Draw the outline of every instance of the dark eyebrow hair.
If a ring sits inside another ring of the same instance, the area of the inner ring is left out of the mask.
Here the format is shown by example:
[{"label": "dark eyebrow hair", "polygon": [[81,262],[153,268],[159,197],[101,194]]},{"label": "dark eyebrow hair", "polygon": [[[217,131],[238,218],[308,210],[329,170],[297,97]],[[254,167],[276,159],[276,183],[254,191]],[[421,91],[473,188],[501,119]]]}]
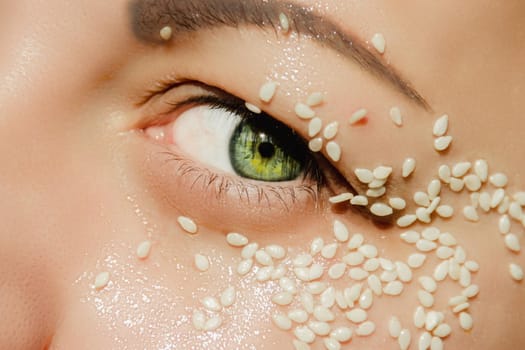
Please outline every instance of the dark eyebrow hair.
[{"label": "dark eyebrow hair", "polygon": [[356,36],[343,30],[340,26],[310,9],[290,2],[274,0],[134,0],[129,5],[132,29],[136,37],[140,40],[148,43],[159,44],[163,42],[159,34],[161,29],[166,26],[171,26],[175,40],[179,35],[222,26],[237,28],[241,26],[255,26],[263,29],[272,28],[277,34],[280,30],[280,23],[279,16],[284,13],[289,20],[290,30],[309,37],[322,46],[332,49],[355,62],[365,70],[389,82],[394,88],[429,112],[431,108],[427,102],[395,68],[383,62],[381,58],[371,52],[361,40]]}]

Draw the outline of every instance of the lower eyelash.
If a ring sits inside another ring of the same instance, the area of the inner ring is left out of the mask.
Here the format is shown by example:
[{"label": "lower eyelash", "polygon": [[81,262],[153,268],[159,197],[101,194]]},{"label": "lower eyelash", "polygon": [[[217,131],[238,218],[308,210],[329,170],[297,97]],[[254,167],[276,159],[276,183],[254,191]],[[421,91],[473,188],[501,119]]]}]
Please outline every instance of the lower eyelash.
[{"label": "lower eyelash", "polygon": [[[221,199],[234,189],[239,199],[249,205],[255,203],[261,206],[265,201],[269,209],[275,209],[273,205],[275,201],[279,202],[286,211],[290,211],[292,206],[297,203],[301,194],[305,194],[318,206],[321,187],[318,183],[287,186],[282,186],[267,184],[256,184],[240,179],[235,179],[229,176],[213,172],[209,169],[198,166],[195,162],[177,154],[172,151],[164,151],[160,154],[165,157],[165,163],[176,162],[176,176],[187,176],[191,175],[195,177],[190,187],[192,190],[200,183],[203,190],[209,191],[210,189],[214,190],[217,199]],[[253,190],[256,190],[257,195],[253,196]]]}]

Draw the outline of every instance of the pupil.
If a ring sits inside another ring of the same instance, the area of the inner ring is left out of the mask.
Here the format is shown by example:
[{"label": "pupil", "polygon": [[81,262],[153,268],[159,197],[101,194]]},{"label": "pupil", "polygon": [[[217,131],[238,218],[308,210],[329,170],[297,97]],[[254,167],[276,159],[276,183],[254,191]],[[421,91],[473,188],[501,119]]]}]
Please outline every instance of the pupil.
[{"label": "pupil", "polygon": [[258,150],[259,152],[263,158],[271,158],[275,153],[275,149],[274,145],[268,142],[263,142],[258,146]]}]

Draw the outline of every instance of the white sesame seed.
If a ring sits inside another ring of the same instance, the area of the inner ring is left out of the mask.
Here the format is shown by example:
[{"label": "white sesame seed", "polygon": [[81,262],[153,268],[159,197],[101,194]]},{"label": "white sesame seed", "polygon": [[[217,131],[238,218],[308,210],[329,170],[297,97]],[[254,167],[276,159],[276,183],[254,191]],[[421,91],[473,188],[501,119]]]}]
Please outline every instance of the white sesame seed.
[{"label": "white sesame seed", "polygon": [[473,321],[471,315],[465,312],[461,312],[459,316],[459,321],[461,328],[465,329],[463,330],[468,330],[472,329],[473,323]]},{"label": "white sesame seed", "polygon": [[510,202],[510,198],[507,196],[505,196],[499,206],[497,210],[499,214],[505,214],[509,210]]},{"label": "white sesame seed", "polygon": [[350,268],[348,276],[354,280],[360,281],[365,279],[369,276],[369,272],[361,268]]},{"label": "white sesame seed", "polygon": [[347,193],[342,193],[338,195],[330,197],[329,200],[330,203],[335,204],[336,204],[344,202],[348,202],[355,196],[351,193],[345,192]]},{"label": "white sesame seed", "polygon": [[172,38],[173,32],[172,28],[170,26],[166,26],[162,28],[159,33],[160,37],[165,41],[169,41]]},{"label": "white sesame seed", "polygon": [[443,233],[441,233],[438,239],[439,243],[446,246],[453,246],[457,244],[457,242],[454,236],[451,234],[447,232]]},{"label": "white sesame seed", "polygon": [[424,290],[419,290],[417,294],[418,294],[418,299],[422,306],[429,308],[433,306],[434,302],[434,297],[428,292]]},{"label": "white sesame seed", "polygon": [[256,280],[260,282],[265,282],[271,279],[271,278],[273,271],[273,267],[269,266],[265,266],[257,270],[256,275]]},{"label": "white sesame seed", "polygon": [[206,322],[205,314],[200,311],[196,310],[193,312],[192,319],[192,323],[195,329],[200,330],[204,330]]},{"label": "white sesame seed", "polygon": [[413,197],[415,203],[421,206],[427,207],[430,203],[430,201],[427,193],[419,191],[416,191]]},{"label": "white sesame seed", "polygon": [[290,330],[292,326],[292,323],[290,319],[285,315],[281,313],[276,313],[272,315],[272,319],[274,323],[279,329],[284,330]]},{"label": "white sesame seed", "polygon": [[389,204],[393,209],[397,210],[401,210],[405,209],[406,205],[406,203],[404,199],[397,197],[393,197],[395,198],[389,198]]},{"label": "white sesame seed", "polygon": [[371,41],[371,42],[374,48],[381,54],[383,54],[385,51],[386,42],[384,36],[380,33],[376,33],[372,36]]},{"label": "white sesame seed", "polygon": [[393,209],[389,206],[383,203],[374,203],[371,207],[370,209],[371,213],[377,216],[383,217],[386,216],[393,214]]},{"label": "white sesame seed", "polygon": [[278,86],[278,83],[271,81],[262,85],[259,92],[259,97],[263,102],[268,103],[272,100],[275,94],[276,90]]},{"label": "white sesame seed", "polygon": [[430,212],[427,208],[423,207],[420,207],[416,209],[416,216],[419,221],[427,224],[431,222]]},{"label": "white sesame seed", "polygon": [[302,119],[311,119],[315,117],[315,111],[314,111],[307,105],[303,103],[297,103],[295,106],[295,112],[298,117]]},{"label": "white sesame seed", "polygon": [[353,333],[351,328],[342,326],[333,330],[330,334],[331,337],[339,341],[340,342],[348,342],[352,337]]},{"label": "white sesame seed", "polygon": [[423,229],[421,234],[423,238],[428,240],[431,241],[437,241],[440,235],[440,230],[435,227],[428,227],[424,229]]},{"label": "white sesame seed", "polygon": [[377,257],[378,252],[377,248],[373,245],[369,244],[365,244],[358,248],[359,252],[361,252],[365,257],[370,259],[373,258]]},{"label": "white sesame seed", "polygon": [[329,277],[332,279],[337,279],[341,278],[344,274],[346,269],[346,264],[342,263],[336,263],[329,268],[328,273]]},{"label": "white sesame seed", "polygon": [[449,272],[449,262],[447,261],[443,261],[435,267],[433,275],[433,277],[436,281],[440,281],[444,280]]},{"label": "white sesame seed", "polygon": [[431,337],[430,333],[426,332],[423,332],[420,336],[418,342],[418,349],[422,350],[426,350],[430,347],[431,341]]},{"label": "white sesame seed", "polygon": [[476,209],[472,206],[465,206],[463,209],[463,213],[466,219],[470,221],[475,222],[479,221],[479,216],[477,213]]},{"label": "white sesame seed", "polygon": [[468,260],[470,261],[466,261],[465,264],[464,264],[467,269],[472,272],[476,272],[479,271],[479,264],[476,262],[472,260]]},{"label": "white sesame seed", "polygon": [[360,195],[356,196],[354,196],[350,201],[351,204],[357,206],[367,206],[368,204],[368,198],[364,196]]},{"label": "white sesame seed", "polygon": [[[259,247],[259,246],[256,242],[248,244],[241,249],[241,257],[244,259],[252,259],[254,256]],[[239,239],[241,240],[234,239],[234,243],[241,243],[245,240]]]},{"label": "white sesame seed", "polygon": [[501,188],[506,186],[508,182],[507,176],[505,174],[501,173],[495,173],[489,177],[489,181],[492,185],[496,187]]},{"label": "white sesame seed", "polygon": [[358,283],[353,285],[349,288],[345,288],[344,291],[344,295],[348,305],[353,305],[354,303],[359,297],[361,293],[362,287],[362,283]]},{"label": "white sesame seed", "polygon": [[257,114],[261,114],[262,112],[262,110],[257,106],[251,103],[247,102],[245,102],[245,106],[247,109],[253,113]]},{"label": "white sesame seed", "polygon": [[364,237],[362,234],[358,233],[354,234],[353,234],[347,245],[347,248],[350,250],[359,248],[363,243],[364,241]]},{"label": "white sesame seed", "polygon": [[370,275],[367,279],[367,281],[368,285],[374,294],[379,296],[382,295],[382,285],[380,279],[375,275]]},{"label": "white sesame seed", "polygon": [[217,312],[221,310],[222,309],[222,305],[219,302],[215,297],[208,296],[204,298],[201,301],[202,304],[207,310]]},{"label": "white sesame seed", "polygon": [[403,124],[403,118],[400,110],[399,107],[392,107],[390,110],[390,117],[393,123],[397,126],[402,126]]},{"label": "white sesame seed", "polygon": [[471,305],[467,302],[465,303],[460,304],[456,306],[451,310],[455,313],[458,313],[467,310],[470,306]]},{"label": "white sesame seed", "polygon": [[397,276],[397,272],[395,270],[393,271],[383,271],[380,276],[380,280],[386,283],[396,280]]},{"label": "white sesame seed", "polygon": [[449,166],[447,165],[441,165],[438,170],[438,175],[442,182],[445,183],[449,183],[451,178],[451,171]]},{"label": "white sesame seed", "polygon": [[330,159],[334,161],[334,162],[338,162],[340,160],[341,156],[341,149],[339,145],[339,144],[333,141],[329,141],[326,146],[326,151]]},{"label": "white sesame seed", "polygon": [[432,337],[430,347],[431,350],[443,350],[443,341],[438,337],[434,337],[436,336]]},{"label": "white sesame seed", "polygon": [[481,187],[482,184],[480,178],[476,175],[471,174],[466,176],[465,176],[464,180],[466,188],[470,191],[478,191]]},{"label": "white sesame seed", "polygon": [[453,256],[454,252],[454,250],[449,247],[443,246],[442,246],[438,248],[436,252],[437,257],[444,260],[448,259]]},{"label": "white sesame seed", "polygon": [[362,253],[358,252],[352,252],[347,254],[343,257],[343,261],[350,266],[356,266],[361,265],[364,260],[365,259]]},{"label": "white sesame seed", "polygon": [[452,279],[456,281],[459,280],[460,276],[461,267],[458,262],[456,262],[453,258],[448,260],[449,265],[449,269],[448,274]]},{"label": "white sesame seed", "polygon": [[358,308],[356,308],[348,312],[346,312],[346,317],[351,321],[354,323],[359,323],[363,322],[367,319],[368,315],[366,311],[362,309]]},{"label": "white sesame seed", "polygon": [[436,283],[431,277],[427,276],[421,276],[418,280],[423,289],[430,293],[434,293],[437,289],[437,285]]},{"label": "white sesame seed", "polygon": [[408,215],[401,216],[396,222],[397,225],[402,228],[407,227],[411,225],[417,220],[417,216],[412,214],[406,214]]},{"label": "white sesame seed", "polygon": [[323,144],[323,139],[319,137],[317,138],[311,139],[308,144],[309,149],[313,152],[318,152],[322,150]]},{"label": "white sesame seed", "polygon": [[226,239],[227,243],[235,247],[242,247],[247,245],[248,243],[248,238],[245,236],[241,234],[232,232],[227,234]]},{"label": "white sesame seed", "polygon": [[420,328],[421,328],[424,326],[426,319],[426,315],[424,309],[420,306],[418,306],[415,311],[413,316],[413,320],[415,327]]},{"label": "white sesame seed", "polygon": [[295,282],[291,279],[288,277],[283,276],[279,278],[279,285],[283,290],[292,294],[294,294],[297,292],[297,288]]},{"label": "white sesame seed", "polygon": [[323,340],[325,347],[328,350],[340,350],[341,348],[341,344],[335,339],[331,337],[328,337]]},{"label": "white sesame seed", "polygon": [[194,261],[196,268],[200,271],[204,272],[208,270],[210,266],[210,264],[208,258],[203,255],[199,254],[196,254],[194,257]]},{"label": "white sesame seed", "polygon": [[275,294],[272,298],[272,302],[278,305],[279,305],[283,306],[288,305],[292,302],[293,298],[293,296],[291,293],[287,292],[282,292]]},{"label": "white sesame seed", "polygon": [[333,230],[335,238],[340,242],[344,242],[348,241],[349,237],[349,233],[347,227],[342,222],[338,220],[334,220],[333,226]]},{"label": "white sesame seed", "polygon": [[407,350],[411,342],[411,335],[409,330],[407,329],[402,329],[398,338],[398,343],[400,347],[400,350]]},{"label": "white sesame seed", "polygon": [[520,243],[518,238],[515,234],[511,233],[509,233],[505,235],[504,239],[506,247],[510,250],[514,252],[519,252],[521,249]]},{"label": "white sesame seed", "polygon": [[464,181],[461,179],[456,178],[452,177],[449,182],[449,188],[454,192],[460,192],[463,190],[464,186]]},{"label": "white sesame seed", "polygon": [[264,250],[259,249],[255,254],[255,259],[258,263],[262,265],[267,266],[273,265],[273,260],[271,256]]},{"label": "white sesame seed", "polygon": [[452,141],[452,136],[442,136],[434,140],[434,147],[438,152],[444,151],[449,147]]},{"label": "white sesame seed", "polygon": [[366,109],[362,108],[353,113],[349,120],[349,123],[352,125],[357,123],[366,117],[368,112]]},{"label": "white sesame seed", "polygon": [[403,163],[402,168],[402,177],[405,178],[409,177],[414,171],[416,166],[416,160],[413,158],[406,158]]},{"label": "white sesame seed", "polygon": [[310,247],[310,252],[311,256],[313,256],[317,254],[321,251],[324,246],[324,242],[322,238],[321,237],[317,237],[313,239],[311,244]]},{"label": "white sesame seed", "polygon": [[179,216],[177,220],[182,229],[191,234],[195,234],[196,233],[198,228],[197,227],[196,223],[190,218],[183,216]]},{"label": "white sesame seed", "polygon": [[372,292],[368,287],[361,295],[359,298],[359,306],[364,309],[368,309],[372,306],[373,302],[373,294]]},{"label": "white sesame seed", "polygon": [[409,266],[403,262],[399,261],[395,262],[396,267],[396,271],[398,275],[399,280],[403,282],[410,282],[412,279],[412,272]]},{"label": "white sesame seed", "polygon": [[244,275],[248,273],[251,269],[253,265],[253,260],[251,259],[245,259],[240,262],[237,267],[237,273],[240,275]]},{"label": "white sesame seed", "polygon": [[296,339],[293,339],[293,345],[295,350],[309,350],[311,349],[309,345],[303,342]]},{"label": "white sesame seed", "polygon": [[294,331],[294,335],[301,341],[307,343],[311,343],[315,341],[316,336],[314,332],[306,326],[297,326]]},{"label": "white sesame seed", "polygon": [[305,310],[301,309],[293,309],[295,310],[291,310],[288,314],[288,317],[293,321],[300,324],[305,323],[308,319],[308,314]]},{"label": "white sesame seed", "polygon": [[325,336],[329,334],[331,330],[331,328],[329,324],[325,322],[317,321],[311,321],[308,323],[308,327],[317,335],[321,336]]},{"label": "white sesame seed", "polygon": [[279,21],[281,28],[281,29],[284,34],[288,33],[290,29],[290,25],[289,20],[286,14],[282,13],[280,13],[279,16]]},{"label": "white sesame seed", "polygon": [[322,127],[322,121],[320,118],[316,117],[310,120],[308,127],[308,133],[309,137],[313,137],[319,133],[321,131]]},{"label": "white sesame seed", "polygon": [[326,245],[322,248],[321,252],[321,256],[322,256],[326,259],[330,259],[334,258],[337,252],[338,244],[336,243],[333,243]]},{"label": "white sesame seed", "polygon": [[511,224],[510,219],[508,215],[502,215],[499,220],[498,223],[499,232],[502,234],[506,234],[510,232]]},{"label": "white sesame seed", "polygon": [[410,230],[411,231],[407,231],[400,234],[400,237],[403,241],[407,243],[412,244],[416,243],[421,238],[420,234],[416,231]]},{"label": "white sesame seed", "polygon": [[501,203],[505,197],[505,191],[502,189],[497,189],[493,194],[491,201],[491,207],[494,208],[501,204]]},{"label": "white sesame seed", "polygon": [[333,138],[337,135],[339,126],[339,122],[335,121],[330,123],[324,128],[323,134],[324,138],[328,140]]},{"label": "white sesame seed", "polygon": [[236,294],[235,288],[233,286],[229,286],[221,293],[220,300],[221,304],[223,307],[227,307],[231,306],[235,302]]},{"label": "white sesame seed", "polygon": [[140,259],[145,259],[149,256],[151,249],[152,244],[151,241],[144,241],[139,244],[136,251],[137,257]]},{"label": "white sesame seed", "polygon": [[391,337],[396,338],[398,338],[400,335],[402,329],[401,328],[401,324],[398,318],[394,316],[392,316],[389,321],[388,326],[389,333]]},{"label": "white sesame seed", "polygon": [[521,206],[516,202],[511,202],[508,209],[508,214],[509,212],[510,217],[516,220],[521,221],[521,220],[523,216],[523,212]]},{"label": "white sesame seed", "polygon": [[109,272],[100,272],[95,278],[94,284],[94,288],[97,290],[100,290],[106,287],[109,282],[110,278],[110,276]]},{"label": "white sesame seed", "polygon": [[309,266],[312,262],[313,260],[312,255],[305,253],[298,255],[294,258],[293,263],[294,266],[297,267],[304,267]]},{"label": "white sesame seed", "polygon": [[517,281],[522,281],[523,279],[523,269],[519,265],[512,263],[509,266],[509,271],[511,275],[512,278]]},{"label": "white sesame seed", "polygon": [[368,336],[374,333],[375,331],[375,323],[371,321],[365,321],[358,326],[355,332],[358,336]]},{"label": "white sesame seed", "polygon": [[419,253],[414,253],[409,256],[407,260],[408,265],[412,268],[418,268],[422,266],[426,259],[426,255]]},{"label": "white sesame seed", "polygon": [[427,187],[427,191],[428,193],[429,199],[433,200],[434,199],[440,194],[441,188],[441,184],[439,180],[435,179],[431,181]]},{"label": "white sesame seed", "polygon": [[384,295],[396,296],[401,294],[403,290],[403,285],[401,282],[397,281],[391,281],[384,286],[383,291]]},{"label": "white sesame seed", "polygon": [[437,244],[435,242],[423,239],[421,239],[416,242],[416,248],[422,252],[428,252],[433,250],[437,248]]},{"label": "white sesame seed", "polygon": [[441,136],[445,135],[448,129],[448,124],[449,122],[448,115],[444,114],[444,115],[437,119],[433,127],[433,135],[437,137],[441,137]]},{"label": "white sesame seed", "polygon": [[453,168],[452,169],[452,175],[457,178],[461,178],[462,177],[470,170],[472,165],[471,164],[470,162],[460,162],[456,164],[455,164]]},{"label": "white sesame seed", "polygon": [[278,280],[282,278],[288,271],[288,268],[282,265],[280,265],[275,268],[272,268],[271,279],[274,280]]},{"label": "white sesame seed", "polygon": [[354,173],[359,181],[364,184],[368,184],[372,182],[374,179],[374,175],[372,171],[368,169],[360,168],[358,168],[354,170]]},{"label": "white sesame seed", "polygon": [[364,269],[369,272],[373,272],[377,270],[379,267],[380,266],[379,261],[377,258],[371,258],[373,259],[368,259],[363,266]]},{"label": "white sesame seed", "polygon": [[446,337],[450,334],[452,330],[450,326],[444,322],[436,327],[433,333],[435,335],[441,338],[445,338]]},{"label": "white sesame seed", "polygon": [[449,218],[453,215],[454,211],[454,210],[451,206],[447,205],[441,205],[437,207],[436,211],[439,216],[443,218]]},{"label": "white sesame seed", "polygon": [[335,287],[331,286],[321,293],[320,298],[320,302],[323,307],[329,309],[333,307],[335,303]]},{"label": "white sesame seed", "polygon": [[[314,310],[313,314],[316,319],[321,322],[330,322],[334,320],[335,316],[332,311],[328,308],[321,305],[314,306]],[[327,335],[330,332],[326,332]]]},{"label": "white sesame seed", "polygon": [[349,305],[348,304],[346,300],[342,291],[338,290],[335,293],[335,300],[338,307],[342,310],[343,310],[347,309]]},{"label": "white sesame seed", "polygon": [[388,271],[394,271],[396,268],[396,266],[391,260],[383,258],[379,258],[380,265],[383,270]]},{"label": "white sesame seed", "polygon": [[313,313],[314,305],[314,300],[313,296],[309,293],[303,293],[302,295],[301,293],[300,300],[301,304],[305,310],[305,311],[309,313]]},{"label": "white sesame seed", "polygon": [[283,259],[286,255],[286,250],[282,246],[274,244],[270,245],[268,245],[265,249],[266,252],[274,259],[279,259],[277,260]]},{"label": "white sesame seed", "polygon": [[525,206],[525,192],[521,191],[522,192],[517,192],[513,194],[512,198],[522,206]]},{"label": "white sesame seed", "polygon": [[313,280],[317,279],[321,277],[324,271],[324,269],[322,265],[318,264],[313,264],[309,269],[309,276],[310,280]]},{"label": "white sesame seed", "polygon": [[388,178],[391,174],[393,169],[391,167],[385,166],[377,166],[373,171],[373,175],[375,179],[383,180]]},{"label": "white sesame seed", "polygon": [[480,193],[480,194],[478,202],[479,202],[479,206],[483,211],[487,212],[490,210],[491,206],[491,197],[489,193],[487,192]]}]

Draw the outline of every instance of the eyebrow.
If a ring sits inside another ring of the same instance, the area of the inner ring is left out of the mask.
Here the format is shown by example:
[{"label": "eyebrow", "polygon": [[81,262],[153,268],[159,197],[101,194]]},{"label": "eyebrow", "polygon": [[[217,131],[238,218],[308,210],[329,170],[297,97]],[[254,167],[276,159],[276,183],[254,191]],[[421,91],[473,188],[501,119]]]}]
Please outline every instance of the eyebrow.
[{"label": "eyebrow", "polygon": [[263,29],[272,28],[277,34],[280,30],[280,24],[279,15],[284,14],[289,19],[290,30],[310,38],[322,46],[334,50],[356,63],[366,71],[388,82],[391,86],[427,111],[431,111],[430,105],[394,67],[385,63],[375,54],[368,49],[366,44],[355,35],[344,30],[334,22],[316,13],[311,9],[289,2],[274,0],[257,1],[253,0],[132,0],[129,6],[133,33],[140,41],[156,44],[164,43],[159,34],[162,27],[169,26],[173,29],[174,40],[179,36],[202,30],[215,28],[223,26],[237,28],[241,26],[253,26]]}]

